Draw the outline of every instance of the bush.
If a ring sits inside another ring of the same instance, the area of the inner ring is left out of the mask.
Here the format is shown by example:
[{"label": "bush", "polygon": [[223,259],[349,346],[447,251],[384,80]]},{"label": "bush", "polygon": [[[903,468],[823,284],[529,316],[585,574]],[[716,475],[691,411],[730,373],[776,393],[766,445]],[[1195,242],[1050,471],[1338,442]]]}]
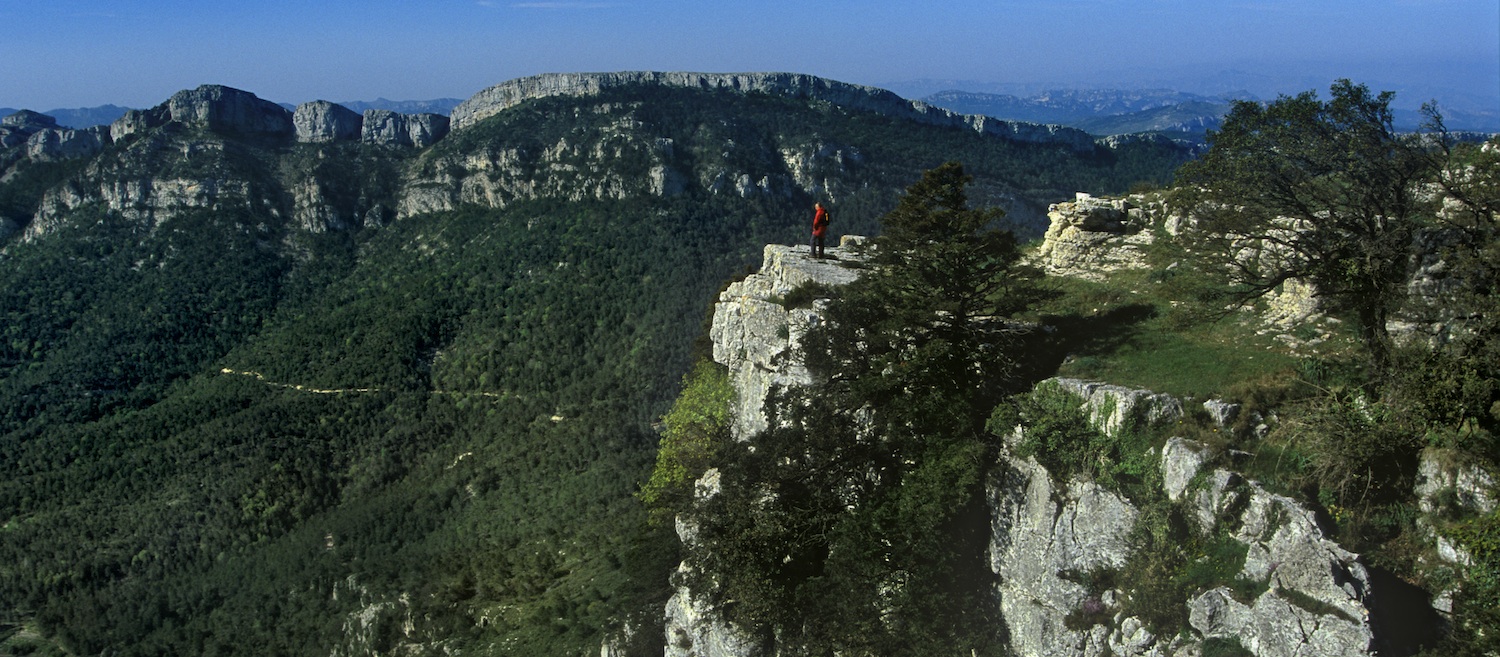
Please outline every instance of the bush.
[{"label": "bush", "polygon": [[663,420],[664,430],[652,475],[638,493],[639,499],[648,507],[651,522],[658,524],[669,520],[690,503],[693,483],[707,468],[717,451],[717,446],[730,439],[731,411],[735,393],[725,368],[711,361],[701,360],[685,378],[683,391]]},{"label": "bush", "polygon": [[1109,489],[1136,500],[1148,494],[1159,474],[1154,453],[1155,439],[1141,418],[1129,418],[1115,435],[1111,436],[1094,428],[1084,410],[1080,399],[1053,383],[1043,382],[1030,392],[1012,397],[994,409],[986,426],[991,433],[1004,436],[1018,426],[1024,427],[1023,437],[1015,452],[1021,457],[1033,456],[1060,482],[1077,475],[1094,480]]}]

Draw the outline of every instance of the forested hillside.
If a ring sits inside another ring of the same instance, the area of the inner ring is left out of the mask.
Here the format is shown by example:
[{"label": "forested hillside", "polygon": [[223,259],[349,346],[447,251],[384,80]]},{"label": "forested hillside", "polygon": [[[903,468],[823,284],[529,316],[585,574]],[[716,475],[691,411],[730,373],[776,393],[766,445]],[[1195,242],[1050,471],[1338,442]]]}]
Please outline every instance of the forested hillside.
[{"label": "forested hillside", "polygon": [[[22,146],[0,152],[0,224],[10,226],[0,261],[0,650],[13,654],[593,654],[606,636],[627,636],[640,651],[661,640],[652,628],[678,555],[669,529],[650,527],[634,494],[650,472],[659,421],[689,365],[706,310],[722,283],[754,262],[766,242],[801,242],[814,199],[832,203],[835,233],[868,232],[922,170],[956,158],[975,176],[973,198],[1006,207],[1035,234],[1043,207],[1078,191],[1118,192],[1137,182],[1164,182],[1185,154],[1165,142],[1135,142],[1090,152],[908,122],[823,102],[738,92],[642,87],[527,101],[423,149],[361,142],[299,143],[289,135],[200,122],[163,109],[161,126],[137,116],[97,151],[69,157],[35,157]],[[457,206],[429,212],[408,202],[437,190],[461,198]],[[676,172],[671,185],[652,184],[655,164]],[[486,180],[505,194],[471,195]]]}]

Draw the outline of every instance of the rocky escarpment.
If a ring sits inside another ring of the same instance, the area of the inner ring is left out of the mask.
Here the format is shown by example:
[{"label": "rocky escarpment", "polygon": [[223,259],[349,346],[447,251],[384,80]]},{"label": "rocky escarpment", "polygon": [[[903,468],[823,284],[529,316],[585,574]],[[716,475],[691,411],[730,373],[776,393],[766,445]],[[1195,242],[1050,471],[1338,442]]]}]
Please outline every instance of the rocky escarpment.
[{"label": "rocky escarpment", "polygon": [[1015,141],[1059,144],[1083,151],[1095,148],[1094,138],[1082,131],[1061,126],[1007,121],[976,115],[963,115],[918,101],[909,101],[883,89],[840,82],[803,74],[771,72],[753,73],[634,72],[545,74],[513,80],[482,90],[456,107],[451,114],[453,129],[460,130],[527,100],[555,96],[594,96],[606,89],[641,84],[710,90],[719,89],[749,93],[753,92],[828,102],[837,105],[931,125],[961,127]]},{"label": "rocky escarpment", "polygon": [[0,119],[0,150],[8,151],[0,159],[0,169],[8,166],[11,161],[23,157],[39,161],[53,161],[86,157],[97,153],[110,143],[109,129],[101,126],[85,129],[73,129],[59,126],[53,117],[26,110],[21,110]]},{"label": "rocky escarpment", "polygon": [[449,128],[449,118],[438,114],[424,113],[409,115],[386,110],[371,109],[364,113],[362,121],[361,139],[367,143],[386,144],[424,148],[433,144],[447,135]]},{"label": "rocky escarpment", "polygon": [[[1374,611],[1382,593],[1360,559],[1325,535],[1311,510],[1228,469],[1210,467],[1215,455],[1208,445],[1174,437],[1150,457],[1160,473],[1160,488],[1148,494],[1152,504],[1174,507],[1203,541],[1235,546],[1226,556],[1190,555],[1191,560],[1235,559],[1215,566],[1233,572],[1232,581],[1190,588],[1181,600],[1152,600],[1186,620],[1181,632],[1160,630],[1143,610],[1148,595],[1123,584],[1125,577],[1094,576],[1139,567],[1144,547],[1138,538],[1149,515],[1143,502],[1083,476],[1061,477],[1032,457],[1015,455],[1026,430],[1017,427],[987,483],[991,536],[988,553],[998,583],[995,590],[1014,654],[1042,656],[1199,656],[1207,645],[1237,645],[1257,656],[1372,655],[1381,647]],[[721,295],[712,327],[715,360],[727,366],[736,389],[734,436],[747,441],[768,424],[762,407],[769,392],[781,387],[813,383],[798,355],[799,338],[822,319],[818,305],[789,310],[780,303],[790,289],[807,280],[836,285],[852,281],[859,271],[809,259],[804,247],[767,246],[761,272],[731,286]],[[1041,383],[1077,400],[1077,406],[1097,429],[1112,436],[1140,426],[1171,427],[1186,413],[1183,400],[1154,392],[1079,380],[1055,379]],[[688,589],[679,587],[666,608],[667,655],[756,656],[766,648],[729,624]],[[1222,425],[1234,421],[1237,407],[1212,400],[1203,409]],[[700,500],[718,494],[718,474],[711,470],[696,483]],[[691,518],[679,519],[678,532],[687,550],[697,550]]]},{"label": "rocky escarpment", "polygon": [[857,279],[859,270],[847,266],[856,261],[851,247],[862,239],[845,235],[839,248],[829,249],[832,260],[811,259],[809,250],[803,246],[766,245],[760,271],[730,285],[722,294],[716,306],[710,331],[714,360],[728,367],[737,394],[732,432],[737,440],[746,440],[768,427],[763,405],[766,397],[776,389],[812,383],[812,377],[801,362],[799,352],[801,338],[822,319],[817,305],[807,308],[787,308],[781,300],[797,286],[810,283],[834,286],[843,285]]},{"label": "rocky escarpment", "polygon": [[319,100],[298,105],[293,114],[293,122],[297,141],[303,143],[321,143],[337,141],[351,141],[360,138],[363,122],[362,115],[335,103]]},{"label": "rocky escarpment", "polygon": [[248,92],[220,85],[204,85],[195,89],[179,91],[166,102],[148,110],[131,110],[110,126],[112,140],[116,141],[172,122],[211,131],[290,136],[294,133],[291,112],[276,104],[259,98]]},{"label": "rocky escarpment", "polygon": [[[858,262],[855,248],[864,238],[845,235],[839,247],[828,249],[829,259],[813,259],[807,246],[766,245],[761,270],[728,287],[720,296],[714,312],[711,331],[714,360],[727,367],[736,392],[733,413],[732,435],[738,440],[747,440],[768,426],[763,406],[769,393],[787,386],[808,385],[813,379],[799,357],[801,338],[822,319],[820,301],[807,308],[786,308],[783,298],[797,286],[810,283],[839,287],[858,278],[858,270],[848,266]],[[764,651],[759,641],[722,621],[718,614],[684,586],[679,586],[665,608],[666,657],[757,657]],[[678,518],[677,531],[686,550],[696,549],[695,529],[690,519]],[[718,492],[718,473],[712,470],[696,483],[697,496],[708,497]]]}]

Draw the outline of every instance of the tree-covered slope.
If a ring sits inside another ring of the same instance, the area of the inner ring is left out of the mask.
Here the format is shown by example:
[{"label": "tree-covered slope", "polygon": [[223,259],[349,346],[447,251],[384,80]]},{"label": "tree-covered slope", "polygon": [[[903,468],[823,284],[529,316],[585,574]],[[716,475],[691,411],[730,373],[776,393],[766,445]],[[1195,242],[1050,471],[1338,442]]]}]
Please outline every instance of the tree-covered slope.
[{"label": "tree-covered slope", "polygon": [[[421,151],[360,143],[299,144],[286,137],[169,122],[121,137],[86,159],[47,163],[8,153],[0,191],[5,218],[23,227],[4,247],[0,289],[5,334],[0,354],[0,640],[9,652],[156,654],[365,654],[397,650],[483,654],[576,654],[597,651],[601,638],[630,624],[640,649],[660,639],[653,626],[676,554],[666,530],[649,528],[633,494],[649,473],[657,442],[654,426],[687,369],[705,311],[721,283],[754,261],[766,242],[800,242],[815,197],[833,201],[835,232],[868,232],[919,170],[950,159],[964,160],[985,203],[1005,202],[1021,218],[1080,189],[1109,193],[1140,180],[1164,180],[1183,155],[1164,144],[1141,143],[1083,153],[1057,145],[1014,143],[969,131],[918,125],[823,103],[726,92],[634,87],[591,97],[530,100]],[[671,186],[652,183],[656,165],[674,173]],[[411,200],[451,199],[425,209]]]}]

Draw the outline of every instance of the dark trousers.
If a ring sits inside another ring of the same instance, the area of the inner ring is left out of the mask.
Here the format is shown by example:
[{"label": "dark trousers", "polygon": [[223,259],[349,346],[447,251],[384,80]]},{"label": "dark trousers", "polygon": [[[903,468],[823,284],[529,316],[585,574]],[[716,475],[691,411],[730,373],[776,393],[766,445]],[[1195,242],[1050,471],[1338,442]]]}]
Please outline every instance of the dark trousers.
[{"label": "dark trousers", "polygon": [[825,235],[815,234],[812,236],[811,247],[812,253],[814,257],[824,257],[825,253]]}]

